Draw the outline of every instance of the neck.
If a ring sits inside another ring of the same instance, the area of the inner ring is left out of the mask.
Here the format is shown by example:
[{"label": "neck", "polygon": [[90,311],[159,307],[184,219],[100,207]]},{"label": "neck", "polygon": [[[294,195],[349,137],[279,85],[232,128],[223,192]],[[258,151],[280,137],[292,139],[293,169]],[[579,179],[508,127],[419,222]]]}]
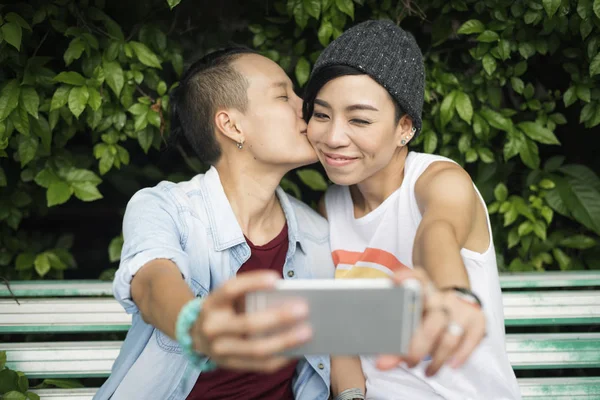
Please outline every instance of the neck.
[{"label": "neck", "polygon": [[231,162],[223,157],[215,166],[219,174],[224,191],[239,224],[245,236],[258,245],[266,243],[275,237],[281,230],[285,222],[285,216],[275,192],[285,172],[276,170],[276,168],[265,168],[255,165],[245,165],[238,160]]},{"label": "neck", "polygon": [[402,185],[406,160],[408,153],[407,147],[401,147],[394,155],[388,165],[373,175],[358,183],[350,187],[352,197],[355,208],[358,214],[365,215],[377,208],[384,201]]}]

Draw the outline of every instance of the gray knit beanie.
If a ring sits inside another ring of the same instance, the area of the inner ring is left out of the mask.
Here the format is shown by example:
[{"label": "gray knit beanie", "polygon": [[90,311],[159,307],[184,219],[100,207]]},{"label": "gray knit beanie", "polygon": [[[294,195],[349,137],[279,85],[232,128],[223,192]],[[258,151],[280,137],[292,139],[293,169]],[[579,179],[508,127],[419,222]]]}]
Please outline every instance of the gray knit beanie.
[{"label": "gray knit beanie", "polygon": [[323,68],[332,65],[345,65],[353,67],[368,75],[384,87],[397,102],[403,111],[411,117],[417,134],[421,129],[422,121],[421,117],[424,97],[425,76],[423,58],[421,51],[412,35],[399,27],[389,20],[370,20],[361,23],[347,30],[324,49],[314,66],[311,78]]}]

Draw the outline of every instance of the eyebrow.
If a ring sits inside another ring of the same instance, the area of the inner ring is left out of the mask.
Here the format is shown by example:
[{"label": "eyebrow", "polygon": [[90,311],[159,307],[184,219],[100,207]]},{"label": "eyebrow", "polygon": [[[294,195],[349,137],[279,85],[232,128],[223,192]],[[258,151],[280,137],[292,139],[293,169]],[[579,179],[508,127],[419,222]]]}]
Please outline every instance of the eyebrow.
[{"label": "eyebrow", "polygon": [[274,83],[271,85],[271,88],[282,88],[287,89],[289,85],[288,82],[283,81],[279,81]]},{"label": "eyebrow", "polygon": [[[379,111],[378,109],[370,105],[366,104],[352,104],[354,105],[350,105],[345,108],[346,111],[364,110],[375,111]],[[332,108],[330,104],[325,101],[321,99],[316,99],[315,98],[314,103],[323,107],[331,109]]]}]

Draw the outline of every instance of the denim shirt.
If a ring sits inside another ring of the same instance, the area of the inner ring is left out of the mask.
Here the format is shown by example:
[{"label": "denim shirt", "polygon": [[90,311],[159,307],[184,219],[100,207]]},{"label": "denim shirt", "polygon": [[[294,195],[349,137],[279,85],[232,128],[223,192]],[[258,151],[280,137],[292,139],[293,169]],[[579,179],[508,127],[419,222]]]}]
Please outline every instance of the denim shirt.
[{"label": "denim shirt", "polygon": [[[114,279],[113,288],[115,297],[132,316],[132,324],[108,379],[95,395],[94,400],[150,399],[165,400],[183,400],[190,393],[200,373],[188,362],[177,342],[144,321],[132,300],[130,286],[132,278],[141,267],[153,259],[163,258],[172,260],[179,268],[185,280],[196,296],[203,296],[235,276],[242,264],[250,258],[250,250],[221,184],[217,170],[213,167],[205,175],[198,175],[189,181],[179,183],[163,182],[154,187],[139,190],[128,203],[123,224],[124,242],[120,265]],[[330,252],[327,222],[305,204],[288,195],[279,187],[276,192],[286,217],[288,226],[289,246],[283,270],[284,279],[306,279],[333,278],[334,268]],[[329,398],[330,376],[329,355],[307,356],[299,361],[293,381],[293,391],[296,399],[316,400]]]}]

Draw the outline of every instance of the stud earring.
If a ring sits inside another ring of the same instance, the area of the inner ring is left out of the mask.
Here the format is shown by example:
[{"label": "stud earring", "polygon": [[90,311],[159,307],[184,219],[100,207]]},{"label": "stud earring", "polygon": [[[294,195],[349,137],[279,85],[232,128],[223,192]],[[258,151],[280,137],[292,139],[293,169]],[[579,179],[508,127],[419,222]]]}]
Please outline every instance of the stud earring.
[{"label": "stud earring", "polygon": [[405,145],[406,144],[406,140],[404,139],[402,139],[401,142],[402,145]]},{"label": "stud earring", "polygon": [[241,141],[237,143],[237,145],[238,149],[242,149],[243,147],[243,141],[242,143]]},{"label": "stud earring", "polygon": [[413,136],[415,134],[417,129],[415,129],[417,128],[413,126],[411,129]]}]

